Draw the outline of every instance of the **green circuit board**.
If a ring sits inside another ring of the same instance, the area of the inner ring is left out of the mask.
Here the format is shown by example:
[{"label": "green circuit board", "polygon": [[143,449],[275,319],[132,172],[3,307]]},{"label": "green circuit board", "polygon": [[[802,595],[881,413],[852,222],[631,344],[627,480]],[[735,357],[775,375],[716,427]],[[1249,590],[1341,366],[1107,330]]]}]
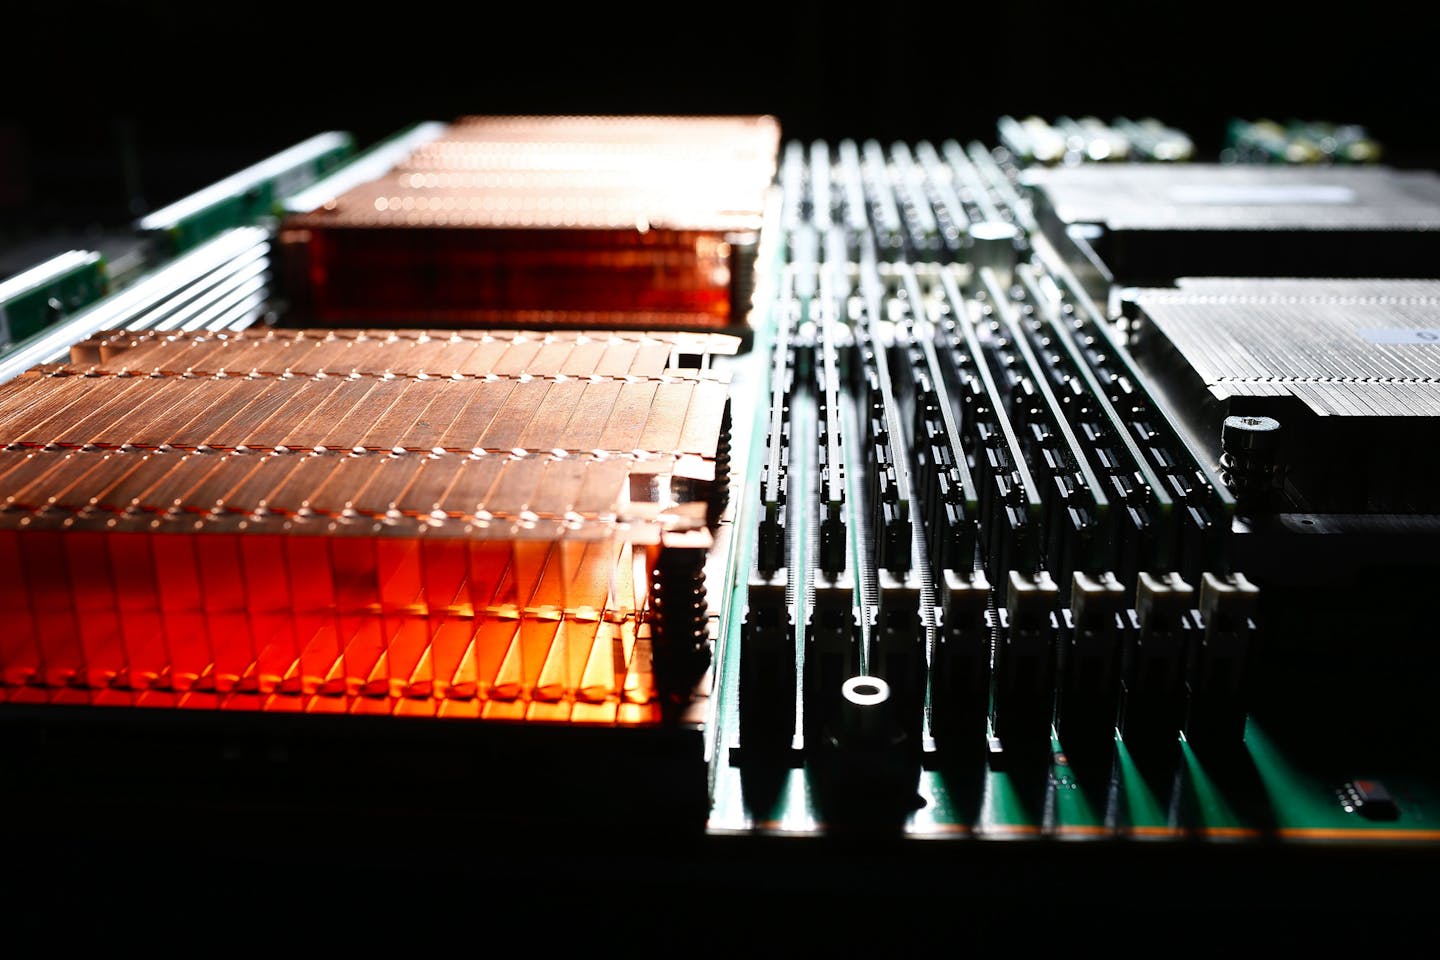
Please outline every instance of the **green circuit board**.
[{"label": "green circuit board", "polygon": [[[867,338],[882,343],[889,362],[969,304],[982,338],[1019,331],[982,304],[997,291],[976,283],[982,257],[948,255],[935,233],[893,209],[894,249],[885,253],[885,192],[904,195],[904,164],[877,164],[842,189],[812,168],[816,158],[836,158],[833,175],[840,180],[854,145],[805,151],[792,144],[780,238],[763,265],[753,350],[735,366],[735,456],[744,494],[735,499],[730,560],[720,601],[711,601],[719,623],[714,727],[711,732],[712,834],[806,836],[877,830],[915,838],[1059,839],[1116,842],[1168,841],[1404,844],[1440,841],[1440,798],[1420,751],[1376,748],[1377,741],[1404,741],[1400,720],[1379,718],[1369,730],[1336,719],[1335,705],[1361,695],[1343,677],[1314,670],[1286,679],[1284,643],[1266,644],[1265,626],[1251,621],[1252,669],[1264,678],[1249,685],[1242,736],[1189,738],[1180,728],[1085,738],[1068,750],[1054,724],[1042,738],[997,737],[996,677],[983,724],[961,743],[936,737],[937,665],[945,625],[926,537],[939,534],[915,496],[911,566],[904,577],[920,600],[916,647],[923,659],[924,702],[909,743],[862,750],[850,773],[836,776],[834,764],[847,764],[839,717],[827,725],[807,719],[822,701],[805,686],[819,682],[815,591],[842,585],[854,606],[849,673],[885,676],[877,609],[882,580],[872,476],[890,457],[859,424],[868,397],[845,372],[836,412],[825,389],[827,340],[839,365],[857,364]],[[1009,182],[985,183],[1000,171],[954,162],[926,174],[1024,235],[1028,210],[1005,208],[1021,197]],[[767,704],[772,730],[756,736],[744,720],[758,700],[747,684],[746,656],[778,644],[792,680],[793,709]],[[781,461],[770,448],[782,422],[786,492],[783,564],[761,573],[761,541],[775,513],[770,474]],[[842,473],[847,578],[836,579],[820,568],[822,527],[832,516],[827,471]],[[1081,297],[1079,285],[1021,241],[1015,285]],[[756,628],[755,611],[783,593],[789,621],[780,633]],[[843,224],[851,203],[869,216],[859,255]],[[1003,643],[1006,625],[993,595],[985,618],[995,652]],[[827,462],[826,442],[838,422],[844,469]],[[1097,340],[1090,319],[1068,321],[1086,344]],[[1383,810],[1356,800],[1356,790],[1382,790]],[[977,450],[970,449],[966,481],[978,485]],[[992,567],[981,531],[975,569]],[[1122,336],[1110,331],[1106,348],[1123,352]],[[957,421],[982,408],[954,403]],[[992,352],[990,373],[1003,376],[1007,366]],[[816,214],[819,196],[834,197],[833,209]],[[1053,346],[1059,331],[1034,340],[1038,349]],[[928,237],[934,244],[926,260],[913,257]],[[1069,369],[1076,397],[1084,390],[1076,369]],[[889,788],[867,789],[866,777],[890,782]],[[890,436],[897,460],[907,441]],[[1015,294],[1029,317],[1041,311]],[[1001,670],[997,651],[987,666]]]},{"label": "green circuit board", "polygon": [[61,254],[5,281],[0,287],[0,342],[6,345],[19,342],[38,333],[68,315],[93,303],[106,293],[107,277],[104,258],[97,252],[76,250]]},{"label": "green circuit board", "polygon": [[157,238],[162,256],[176,256],[194,248],[227,230],[254,224],[258,219],[273,216],[287,199],[344,165],[354,152],[354,139],[349,133],[333,132],[319,134],[147,215],[135,224],[137,231]]}]

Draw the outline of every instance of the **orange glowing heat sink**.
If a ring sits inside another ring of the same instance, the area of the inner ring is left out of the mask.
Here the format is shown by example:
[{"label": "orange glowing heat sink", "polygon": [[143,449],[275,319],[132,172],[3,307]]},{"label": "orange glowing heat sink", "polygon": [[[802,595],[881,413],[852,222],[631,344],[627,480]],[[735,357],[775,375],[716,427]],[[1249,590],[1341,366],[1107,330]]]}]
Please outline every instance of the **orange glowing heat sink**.
[{"label": "orange glowing heat sink", "polygon": [[767,191],[774,174],[780,130],[772,117],[475,117],[456,122],[441,138],[418,148],[389,174],[347,192],[316,211],[287,219],[281,232],[282,256],[294,310],[321,323],[372,323],[403,315],[434,324],[501,322],[516,313],[544,312],[551,323],[586,325],[589,311],[605,312],[616,325],[706,328],[737,321],[735,301],[744,299]]},{"label": "orange glowing heat sink", "polygon": [[732,338],[681,334],[522,334],[259,330],[231,336],[107,334],[76,346],[70,364],[34,369],[0,390],[0,589],[13,622],[0,638],[0,685],[4,699],[433,715],[631,724],[657,721],[664,703],[681,702],[704,666],[707,641],[702,569],[726,480],[726,386],[705,358],[736,349]]}]

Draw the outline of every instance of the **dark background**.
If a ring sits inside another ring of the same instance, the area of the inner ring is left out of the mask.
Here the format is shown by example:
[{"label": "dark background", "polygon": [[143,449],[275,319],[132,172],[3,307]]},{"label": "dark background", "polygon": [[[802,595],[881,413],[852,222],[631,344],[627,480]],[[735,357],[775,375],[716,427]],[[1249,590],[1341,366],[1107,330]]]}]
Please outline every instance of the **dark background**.
[{"label": "dark background", "polygon": [[263,0],[240,4],[151,3],[34,4],[4,13],[5,50],[0,59],[0,245],[103,225],[115,226],[323,129],[350,130],[363,145],[415,121],[470,113],[641,112],[769,112],[780,116],[789,137],[993,138],[999,114],[1153,116],[1186,130],[1213,155],[1230,116],[1319,119],[1367,124],[1399,165],[1434,165],[1438,149],[1428,33],[1399,3],[1365,3],[1335,14],[1320,4],[1071,3],[1053,8],[1036,3],[870,3],[854,9],[815,0],[588,4],[580,8],[533,1],[502,5],[393,4],[374,16],[350,8]]}]

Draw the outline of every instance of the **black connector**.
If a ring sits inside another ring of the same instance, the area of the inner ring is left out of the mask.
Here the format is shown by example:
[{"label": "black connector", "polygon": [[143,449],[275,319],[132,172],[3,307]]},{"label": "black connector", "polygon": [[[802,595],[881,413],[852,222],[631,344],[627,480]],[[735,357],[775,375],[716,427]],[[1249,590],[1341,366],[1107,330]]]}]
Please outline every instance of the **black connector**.
[{"label": "black connector", "polygon": [[1203,630],[1189,652],[1186,685],[1188,697],[1185,731],[1187,740],[1198,746],[1239,744],[1243,740],[1246,720],[1248,664],[1255,627],[1252,617],[1258,604],[1259,590],[1239,573],[1223,578],[1207,573],[1201,579],[1200,608]]},{"label": "black connector", "polygon": [[1054,715],[1059,593],[1057,586],[1047,573],[1040,571],[1030,578],[1012,570],[1009,576],[1006,608],[995,657],[994,726],[996,735],[1007,749],[1049,747]]},{"label": "black connector", "polygon": [[1187,653],[1197,631],[1190,613],[1194,603],[1194,589],[1176,574],[1154,575],[1142,572],[1137,580],[1134,629],[1128,630],[1122,681],[1121,735],[1133,752],[1175,744],[1185,715],[1185,673]]},{"label": "black connector", "polygon": [[1093,577],[1077,572],[1072,579],[1069,626],[1060,653],[1060,686],[1057,710],[1059,737],[1068,750],[1107,748],[1113,743],[1118,710],[1123,625],[1124,589],[1111,573]]}]

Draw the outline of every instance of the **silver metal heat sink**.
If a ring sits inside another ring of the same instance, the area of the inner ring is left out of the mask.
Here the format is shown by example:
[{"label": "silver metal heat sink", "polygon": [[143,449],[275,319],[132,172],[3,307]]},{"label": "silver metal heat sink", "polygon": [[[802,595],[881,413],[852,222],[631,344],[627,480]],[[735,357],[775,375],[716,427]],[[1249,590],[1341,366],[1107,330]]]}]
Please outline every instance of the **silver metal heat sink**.
[{"label": "silver metal heat sink", "polygon": [[1170,343],[1218,402],[1237,397],[1296,397],[1321,417],[1440,417],[1440,280],[1388,280],[1180,279],[1175,289],[1139,289],[1126,293],[1150,325]]}]

